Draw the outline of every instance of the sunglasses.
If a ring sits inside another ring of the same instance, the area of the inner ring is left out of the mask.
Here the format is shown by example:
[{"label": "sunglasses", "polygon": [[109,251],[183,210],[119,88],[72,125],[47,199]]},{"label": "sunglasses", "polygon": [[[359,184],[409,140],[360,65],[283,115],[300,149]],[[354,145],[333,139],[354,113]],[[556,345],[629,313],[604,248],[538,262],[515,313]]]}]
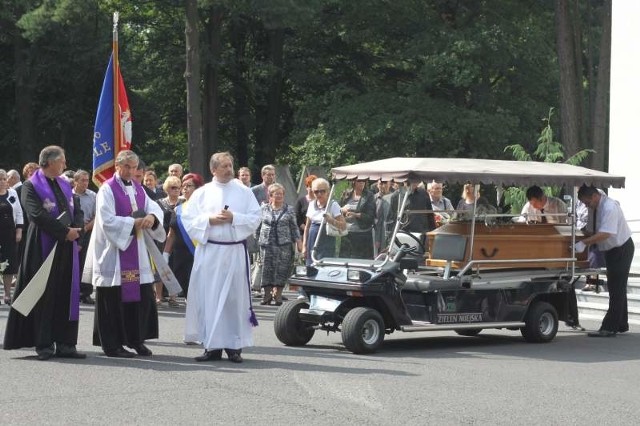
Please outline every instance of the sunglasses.
[{"label": "sunglasses", "polygon": [[313,190],[312,192],[316,195],[323,194],[327,192],[325,189],[320,189],[318,190]]},{"label": "sunglasses", "polygon": [[168,188],[171,190],[177,190],[181,188],[177,186],[176,186],[172,186]]}]

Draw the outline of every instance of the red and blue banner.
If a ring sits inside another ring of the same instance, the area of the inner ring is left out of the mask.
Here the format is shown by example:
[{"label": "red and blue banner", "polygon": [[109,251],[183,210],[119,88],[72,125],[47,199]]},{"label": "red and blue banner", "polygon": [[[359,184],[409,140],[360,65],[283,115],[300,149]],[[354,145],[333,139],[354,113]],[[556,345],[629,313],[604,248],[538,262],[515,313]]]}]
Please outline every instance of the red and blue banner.
[{"label": "red and blue banner", "polygon": [[121,150],[131,150],[132,124],[132,119],[124,83],[120,71],[117,56],[117,45],[115,45],[106,72],[99,101],[94,129],[93,146],[93,181],[98,187],[115,173],[115,158]]}]

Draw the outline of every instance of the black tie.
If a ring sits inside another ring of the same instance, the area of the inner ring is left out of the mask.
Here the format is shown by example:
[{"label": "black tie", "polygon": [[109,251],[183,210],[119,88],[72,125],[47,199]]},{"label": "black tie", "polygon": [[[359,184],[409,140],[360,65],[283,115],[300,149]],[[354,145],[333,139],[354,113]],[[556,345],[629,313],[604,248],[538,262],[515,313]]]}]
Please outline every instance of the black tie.
[{"label": "black tie", "polygon": [[133,184],[131,183],[133,182],[129,181],[123,179],[122,181],[125,186],[130,186]]},{"label": "black tie", "polygon": [[540,209],[542,215],[541,218],[541,223],[546,224],[544,223],[548,223],[546,216],[545,214],[544,216],[544,208]]}]

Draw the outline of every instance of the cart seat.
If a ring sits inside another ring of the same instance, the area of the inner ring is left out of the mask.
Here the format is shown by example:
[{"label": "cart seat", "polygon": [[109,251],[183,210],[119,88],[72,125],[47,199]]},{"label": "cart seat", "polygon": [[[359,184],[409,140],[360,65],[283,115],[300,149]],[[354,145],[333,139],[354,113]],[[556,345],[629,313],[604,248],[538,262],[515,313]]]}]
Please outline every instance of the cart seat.
[{"label": "cart seat", "polygon": [[449,278],[452,262],[458,262],[464,260],[466,252],[467,237],[463,235],[451,234],[438,234],[434,236],[433,247],[431,253],[431,259],[447,260],[443,276],[445,279]]}]

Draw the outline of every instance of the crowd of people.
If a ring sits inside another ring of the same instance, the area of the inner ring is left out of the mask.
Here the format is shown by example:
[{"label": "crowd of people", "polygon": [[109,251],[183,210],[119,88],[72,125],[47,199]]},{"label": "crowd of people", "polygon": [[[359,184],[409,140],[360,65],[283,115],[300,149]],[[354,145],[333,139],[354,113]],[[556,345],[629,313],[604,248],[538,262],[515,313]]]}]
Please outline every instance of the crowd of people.
[{"label": "crowd of people", "polygon": [[[4,303],[10,305],[41,276],[41,268],[50,267],[41,295],[26,297],[21,310],[10,309],[3,349],[34,347],[39,360],[55,357],[83,359],[86,355],[76,350],[80,303],[95,305],[93,341],[108,357],[152,356],[145,342],[158,337],[158,306],[181,307],[177,296],[186,298],[184,342],[202,344],[204,352],[196,361],[219,361],[224,350],[230,362],[242,362],[242,348],[253,345],[251,328],[258,324],[252,301],[252,289],[260,294],[262,305],[283,304],[283,289],[297,259],[310,266],[315,259],[334,256],[372,259],[385,248],[406,199],[405,216],[399,220],[405,230],[424,234],[440,225],[443,217],[462,217],[475,206],[493,207],[470,183],[464,185],[461,199],[456,208],[443,194],[443,183],[407,181],[402,184],[380,180],[371,185],[365,180],[353,180],[337,201],[330,197],[332,187],[326,179],[312,175],[304,178],[305,191],[292,207],[285,202],[285,187],[278,182],[274,165],[262,166],[260,184],[251,187],[251,169],[242,166],[235,177],[233,157],[227,151],[214,154],[209,161],[213,179],[207,183],[196,173],[183,174],[182,165],[171,164],[161,185],[156,174],[133,151],[121,151],[115,159],[115,173],[95,192],[89,189],[90,173],[84,170],[67,171],[64,149],[50,145],[41,151],[38,163],[28,163],[21,172],[0,170],[0,264],[3,269]],[[604,252],[611,297],[610,308],[597,337],[628,331],[625,294],[634,245],[618,204],[593,187],[582,187],[579,193],[583,230],[590,237],[576,245],[576,251],[584,250],[588,243]],[[526,191],[527,203],[522,209],[521,220],[549,223],[567,223],[567,207],[562,200],[547,195],[535,185]],[[180,290],[168,291],[170,279],[176,279]]]}]

